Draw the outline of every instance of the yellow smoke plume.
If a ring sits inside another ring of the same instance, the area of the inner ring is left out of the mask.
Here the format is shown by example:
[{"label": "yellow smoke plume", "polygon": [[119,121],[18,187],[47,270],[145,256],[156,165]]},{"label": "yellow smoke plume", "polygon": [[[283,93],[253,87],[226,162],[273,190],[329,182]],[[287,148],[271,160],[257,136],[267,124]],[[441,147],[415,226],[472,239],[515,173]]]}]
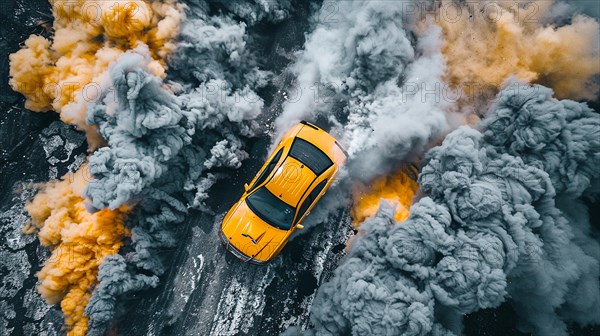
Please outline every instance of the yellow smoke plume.
[{"label": "yellow smoke plume", "polygon": [[148,0],[129,0],[123,1],[101,0],[90,1],[82,0],[50,0],[54,17],[54,34],[52,42],[41,36],[31,35],[25,42],[25,46],[19,51],[10,55],[10,84],[13,89],[26,96],[25,106],[30,110],[40,112],[53,110],[59,113],[64,122],[76,125],[86,132],[91,149],[101,144],[101,140],[95,129],[85,125],[85,106],[99,96],[106,70],[111,62],[115,60],[125,51],[134,48],[142,43],[147,45],[155,62],[150,66],[155,75],[164,76],[166,66],[165,61],[166,57],[175,47],[174,40],[180,30],[180,23],[183,18],[183,5],[177,3],[173,0],[160,1]]},{"label": "yellow smoke plume", "polygon": [[395,212],[395,219],[398,221],[403,221],[407,219],[410,214],[409,210],[413,197],[417,191],[418,185],[416,181],[416,177],[418,173],[414,166],[406,166],[401,169],[389,175],[380,177],[368,184],[358,183],[354,185],[352,189],[353,201],[353,207],[351,210],[354,228],[358,228],[365,219],[375,214],[379,208],[381,200],[385,200],[396,205]]},{"label": "yellow smoke plume", "polygon": [[[593,76],[600,74],[600,30],[598,21],[592,18],[580,15],[574,16],[569,24],[560,26],[551,25],[551,9],[552,1],[508,2],[491,2],[487,1],[460,3],[449,0],[442,0],[435,21],[442,27],[445,44],[442,51],[447,60],[448,71],[446,80],[456,88],[461,89],[468,98],[473,99],[491,88],[496,91],[510,75],[529,82],[539,83],[554,89],[557,97],[576,99],[596,99],[599,91],[598,81],[594,82]],[[495,92],[489,92],[487,99],[492,99]]]},{"label": "yellow smoke plume", "polygon": [[93,287],[96,282],[99,266],[108,255],[117,254],[122,244],[122,238],[129,234],[124,224],[124,217],[131,209],[125,206],[115,210],[104,209],[92,214],[87,211],[81,194],[87,182],[88,170],[85,164],[75,173],[69,173],[59,180],[49,182],[43,188],[25,208],[33,220],[24,229],[25,233],[37,232],[40,243],[52,250],[51,255],[37,275],[40,282],[38,290],[48,303],[53,304],[60,302],[69,336],[84,336],[87,329],[88,318],[82,314],[91,296]]}]

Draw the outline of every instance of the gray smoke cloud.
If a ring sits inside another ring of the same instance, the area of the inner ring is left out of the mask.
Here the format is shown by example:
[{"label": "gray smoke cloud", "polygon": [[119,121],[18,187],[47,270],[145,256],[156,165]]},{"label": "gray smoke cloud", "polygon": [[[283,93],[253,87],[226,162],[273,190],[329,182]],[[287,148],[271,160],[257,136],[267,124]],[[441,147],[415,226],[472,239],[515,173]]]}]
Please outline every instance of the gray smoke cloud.
[{"label": "gray smoke cloud", "polygon": [[125,293],[144,289],[150,287],[156,287],[158,284],[158,278],[154,276],[148,276],[141,274],[132,273],[127,270],[128,266],[126,261],[121,255],[112,255],[105,258],[99,272],[98,277],[99,284],[86,309],[86,315],[91,317],[89,324],[88,335],[102,335],[108,324],[109,326],[115,313],[119,308],[118,298]]},{"label": "gray smoke cloud", "polygon": [[444,59],[440,51],[441,45],[439,28],[433,26],[421,32],[417,43],[406,21],[409,15],[405,13],[407,3],[391,1],[325,1],[315,18],[317,22],[291,70],[297,77],[295,98],[284,104],[282,113],[274,123],[279,135],[300,119],[317,120],[333,125],[331,133],[337,136],[350,154],[349,167],[352,176],[367,179],[388,172],[412,153],[423,150],[448,129],[447,115],[452,109],[451,102],[439,98],[439,85],[445,68]]},{"label": "gray smoke cloud", "polygon": [[[581,0],[567,0],[566,2],[569,6],[577,11],[585,14],[591,17],[600,18],[600,4],[593,1]],[[573,9],[570,10],[573,11]]]},{"label": "gray smoke cloud", "polygon": [[183,147],[190,144],[193,127],[180,108],[180,100],[170,91],[164,88],[161,79],[148,73],[147,67],[151,60],[146,47],[142,46],[125,54],[109,69],[113,90],[106,90],[106,95],[100,103],[90,105],[87,110],[87,124],[98,126],[100,134],[109,142],[109,146],[98,149],[90,158],[90,172],[96,178],[90,180],[84,195],[90,199],[94,207],[115,209],[127,201],[140,194],[145,187],[152,184],[168,170],[168,163],[177,157]]},{"label": "gray smoke cloud", "polygon": [[[312,308],[311,319],[313,327],[307,334],[330,335],[363,335],[384,334],[389,335],[462,334],[462,315],[484,308],[496,307],[509,299],[520,317],[520,329],[539,335],[568,335],[566,322],[574,322],[583,325],[600,322],[597,308],[600,304],[600,245],[592,236],[586,210],[580,199],[599,190],[594,187],[600,176],[600,117],[584,104],[552,98],[552,90],[538,85],[530,86],[514,83],[504,88],[497,97],[491,115],[481,123],[482,132],[465,126],[450,133],[439,147],[432,148],[425,156],[419,181],[424,197],[411,207],[411,215],[406,222],[395,223],[391,209],[384,205],[377,215],[364,222],[346,257],[331,279],[319,288]],[[287,330],[289,335],[301,333],[298,328]]]},{"label": "gray smoke cloud", "polygon": [[[109,69],[110,82],[106,83],[103,96],[87,108],[87,123],[97,126],[108,146],[97,150],[90,158],[90,171],[94,177],[87,186],[85,194],[91,207],[115,209],[124,204],[135,204],[135,211],[129,216],[128,225],[131,230],[131,239],[120,255],[109,256],[100,267],[98,283],[84,313],[90,317],[88,335],[101,335],[106,332],[114,318],[121,310],[120,299],[129,293],[156,286],[166,267],[159,255],[160,251],[173,248],[177,240],[178,223],[182,222],[190,207],[211,212],[204,202],[208,197],[208,189],[229,169],[239,168],[248,155],[244,150],[245,140],[263,131],[256,119],[261,113],[264,103],[255,91],[268,84],[271,74],[258,68],[254,56],[246,48],[247,39],[246,23],[235,18],[243,14],[219,10],[216,15],[210,15],[211,8],[206,2],[195,2],[189,5],[181,31],[177,49],[169,58],[169,75],[165,81],[151,74],[148,68],[150,60],[147,48],[143,45],[124,54]],[[252,18],[250,24],[262,19],[281,20],[284,16],[286,7],[271,6],[266,14]],[[263,2],[250,2],[248,8],[259,8]],[[240,11],[247,7],[235,7]]]}]

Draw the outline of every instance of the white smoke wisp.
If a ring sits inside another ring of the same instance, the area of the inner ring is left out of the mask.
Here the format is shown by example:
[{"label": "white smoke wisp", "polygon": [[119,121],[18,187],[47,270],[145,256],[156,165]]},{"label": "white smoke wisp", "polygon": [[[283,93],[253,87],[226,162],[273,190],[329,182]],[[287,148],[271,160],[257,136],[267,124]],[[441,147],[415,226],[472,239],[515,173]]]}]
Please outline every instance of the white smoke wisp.
[{"label": "white smoke wisp", "polygon": [[262,0],[246,1],[237,1],[219,0],[218,3],[226,8],[231,13],[241,18],[247,23],[252,24],[262,21],[279,22],[287,18],[292,10],[292,1],[288,0],[266,1]]},{"label": "white smoke wisp", "polygon": [[[431,94],[431,90],[438,90],[445,68],[444,59],[441,53],[440,29],[434,25],[418,31],[420,39],[415,43],[411,30],[406,29],[406,3],[390,1],[325,1],[316,16],[323,18],[333,5],[339,15],[330,20],[320,20],[314,30],[307,38],[305,45],[291,71],[297,76],[296,89],[301,94],[284,104],[282,113],[275,122],[276,131],[281,134],[291,125],[301,119],[326,121],[334,126],[331,132],[337,136],[350,154],[349,164],[351,175],[367,179],[388,172],[414,152],[424,150],[428,144],[442,135],[448,128],[446,115],[452,108],[452,102],[440,98],[439,92]],[[316,96],[307,89],[316,89]]]},{"label": "white smoke wisp", "polygon": [[412,206],[409,219],[401,224],[393,221],[393,212],[384,207],[377,215],[364,223],[347,256],[329,281],[319,288],[312,308],[311,319],[314,329],[307,332],[322,335],[352,334],[357,335],[386,334],[416,335],[462,333],[461,316],[485,308],[494,308],[509,299],[518,313],[521,329],[539,335],[568,335],[567,322],[583,325],[600,323],[597,308],[600,303],[600,244],[592,237],[589,222],[579,197],[589,194],[600,177],[600,117],[584,104],[552,98],[552,90],[538,85],[531,86],[515,83],[503,89],[497,97],[491,114],[482,124],[483,132],[464,126],[449,134],[441,145],[430,150],[425,157],[419,181],[424,197]]}]

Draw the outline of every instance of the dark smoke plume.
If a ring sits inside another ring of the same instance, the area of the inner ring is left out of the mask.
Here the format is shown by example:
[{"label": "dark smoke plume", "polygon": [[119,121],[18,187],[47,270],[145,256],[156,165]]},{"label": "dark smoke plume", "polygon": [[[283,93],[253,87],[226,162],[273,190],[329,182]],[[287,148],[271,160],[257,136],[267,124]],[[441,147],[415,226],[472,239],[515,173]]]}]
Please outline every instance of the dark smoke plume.
[{"label": "dark smoke plume", "polygon": [[[573,322],[583,325],[600,322],[599,264],[600,244],[590,236],[592,231],[580,196],[594,196],[600,173],[600,117],[584,104],[552,98],[552,90],[538,85],[531,86],[515,83],[501,90],[488,118],[482,122],[482,132],[465,126],[449,134],[441,146],[431,149],[425,157],[419,181],[424,197],[412,206],[410,219],[401,223],[393,221],[393,212],[384,206],[378,214],[363,224],[346,258],[330,280],[319,288],[312,310],[311,319],[314,329],[307,333],[321,335],[390,335],[461,334],[462,315],[510,301],[520,316],[520,329],[539,335],[567,335],[566,323]],[[300,330],[292,328],[287,334],[296,334]]]},{"label": "dark smoke plume", "polygon": [[[207,191],[225,169],[238,168],[248,156],[243,147],[247,138],[257,135],[262,130],[256,119],[260,114],[264,104],[255,90],[268,84],[270,73],[259,69],[254,57],[246,48],[247,39],[246,24],[233,18],[241,13],[209,15],[210,7],[204,2],[191,4],[186,13],[187,20],[183,23],[177,48],[169,60],[170,72],[165,82],[150,73],[147,47],[142,45],[120,57],[109,69],[110,82],[105,84],[104,96],[88,108],[87,120],[90,125],[96,125],[108,145],[95,152],[90,159],[90,171],[94,177],[84,193],[93,208],[115,208],[127,202],[137,205],[130,217],[131,239],[130,252],[109,257],[100,267],[99,282],[86,309],[89,319],[89,335],[104,334],[120,308],[119,302],[126,294],[157,285],[166,268],[158,251],[174,247],[177,239],[178,223],[183,221],[189,207],[210,211],[203,202],[208,196]],[[252,19],[282,19],[285,12],[284,7],[275,6],[276,11]],[[252,8],[263,6],[251,3]]]}]

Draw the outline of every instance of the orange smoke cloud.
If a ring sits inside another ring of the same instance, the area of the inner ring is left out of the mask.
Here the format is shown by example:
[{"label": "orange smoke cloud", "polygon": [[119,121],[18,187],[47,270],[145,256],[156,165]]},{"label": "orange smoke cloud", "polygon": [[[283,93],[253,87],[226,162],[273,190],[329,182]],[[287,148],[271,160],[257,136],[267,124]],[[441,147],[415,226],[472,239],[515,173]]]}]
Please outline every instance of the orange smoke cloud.
[{"label": "orange smoke cloud", "polygon": [[[525,5],[517,6],[516,2],[483,2],[464,4],[459,4],[450,0],[442,0],[436,21],[443,29],[445,44],[442,51],[447,60],[448,71],[446,80],[453,86],[461,89],[466,95],[475,97],[482,94],[476,90],[487,90],[491,88],[495,91],[511,76],[530,82],[538,83],[553,88],[558,98],[587,99],[597,99],[599,84],[592,77],[600,73],[599,51],[600,31],[598,21],[589,17],[578,15],[574,16],[569,25],[557,26],[543,23],[550,21],[552,1],[533,1]],[[491,99],[496,91],[486,98]]]},{"label": "orange smoke cloud", "polygon": [[54,304],[60,301],[61,308],[64,314],[69,336],[84,336],[87,329],[88,318],[83,313],[95,284],[99,267],[105,257],[117,253],[122,245],[122,238],[129,233],[124,225],[124,217],[130,209],[124,206],[116,210],[104,209],[92,214],[87,211],[84,204],[84,199],[80,196],[86,183],[87,166],[83,165],[77,173],[69,173],[60,180],[49,182],[25,208],[33,220],[23,231],[27,233],[37,232],[40,243],[52,249],[51,255],[37,275],[40,282],[38,290],[48,303]]},{"label": "orange smoke cloud", "polygon": [[98,97],[108,65],[115,60],[125,51],[134,48],[141,43],[147,45],[155,62],[150,66],[155,75],[163,76],[165,72],[165,58],[175,48],[174,39],[178,34],[183,14],[183,5],[178,4],[173,0],[161,1],[150,1],[132,0],[120,1],[50,0],[54,17],[54,36],[52,42],[41,36],[31,35],[25,42],[24,48],[10,56],[10,84],[13,89],[26,96],[25,107],[38,112],[53,110],[59,113],[64,122],[76,125],[85,131],[92,149],[100,144],[101,140],[96,131],[85,123],[85,105]]},{"label": "orange smoke cloud", "polygon": [[[55,110],[64,122],[75,125],[86,133],[90,150],[100,146],[103,141],[95,128],[87,125],[85,121],[86,105],[98,97],[108,81],[107,70],[110,64],[126,51],[141,46],[147,46],[153,61],[148,68],[155,75],[164,77],[166,69],[166,58],[175,48],[175,38],[179,32],[184,6],[173,0],[129,0],[123,1],[101,0],[90,1],[80,0],[50,0],[54,17],[52,41],[40,36],[32,35],[26,40],[23,48],[10,56],[10,86],[26,97],[25,108],[39,112]],[[118,253],[124,236],[128,234],[124,224],[124,217],[131,209],[125,206],[115,210],[104,209],[92,214],[86,210],[82,194],[87,182],[87,166],[83,166],[77,173],[67,175],[60,180],[49,182],[26,207],[33,221],[24,229],[25,233],[37,232],[41,244],[52,249],[51,256],[37,275],[41,283],[38,287],[39,292],[51,304],[60,302],[69,334],[73,336],[86,335],[88,318],[84,314],[84,310],[92,294],[99,268],[106,256]]]},{"label": "orange smoke cloud", "polygon": [[353,207],[351,211],[354,227],[358,228],[363,221],[368,217],[373,216],[379,208],[381,200],[385,200],[396,205],[395,212],[395,219],[398,221],[403,221],[407,219],[410,214],[409,210],[413,197],[417,191],[418,187],[416,180],[418,172],[414,166],[407,166],[389,175],[380,177],[373,181],[368,185],[360,183],[355,184],[352,189],[353,201]]}]

